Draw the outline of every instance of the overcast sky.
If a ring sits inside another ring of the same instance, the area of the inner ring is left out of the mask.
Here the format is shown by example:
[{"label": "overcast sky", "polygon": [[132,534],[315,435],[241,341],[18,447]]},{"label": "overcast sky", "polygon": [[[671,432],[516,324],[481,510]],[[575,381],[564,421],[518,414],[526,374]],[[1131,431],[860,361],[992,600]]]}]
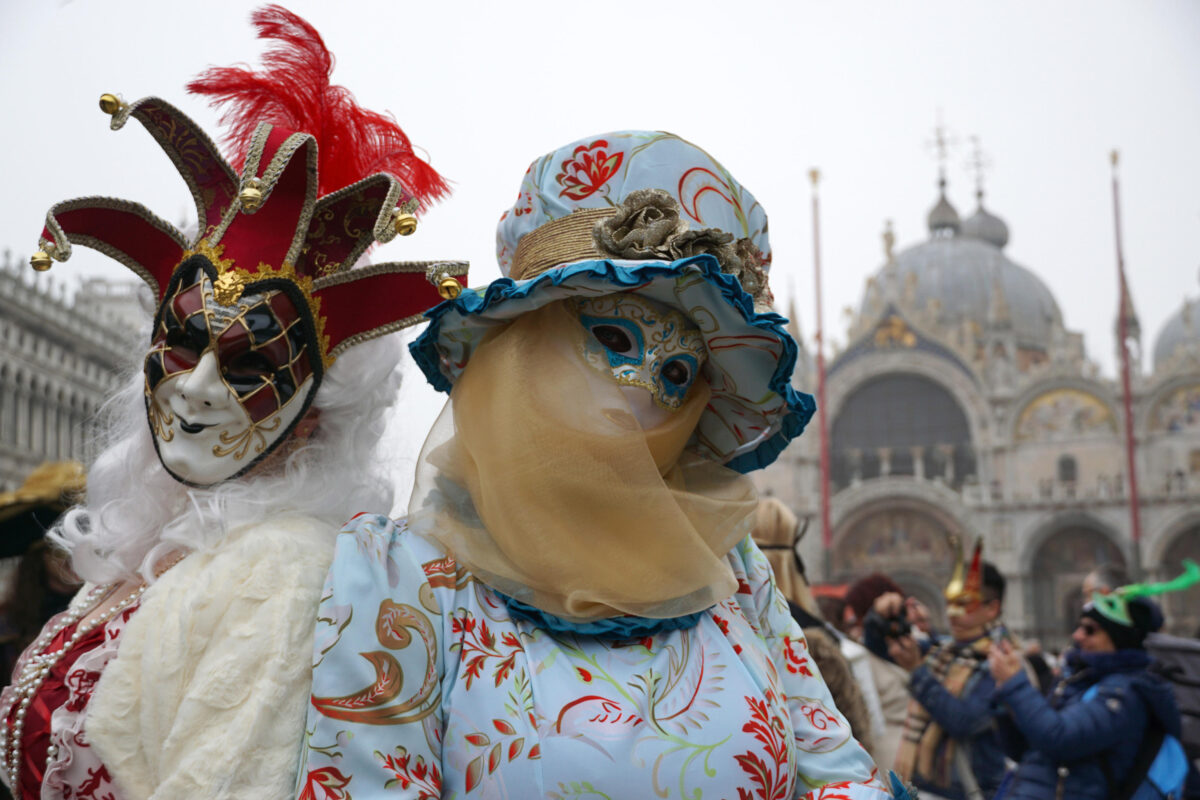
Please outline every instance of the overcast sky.
[{"label": "overcast sky", "polygon": [[[827,337],[844,342],[843,308],[859,303],[865,279],[881,265],[883,220],[894,219],[898,250],[926,238],[925,215],[936,199],[936,162],[929,147],[939,108],[949,131],[963,143],[948,162],[949,196],[965,219],[975,207],[967,137],[977,135],[992,166],[986,174],[987,206],[1010,224],[1009,257],[1040,275],[1056,296],[1068,328],[1085,332],[1088,354],[1113,376],[1116,287],[1108,151],[1120,148],[1126,261],[1147,352],[1166,318],[1200,290],[1200,2],[1007,1],[1003,2],[621,2],[295,2],[288,5],[316,25],[339,60],[334,76],[370,108],[388,109],[455,187],[455,196],[429,214],[417,234],[377,251],[376,260],[455,257],[471,259],[473,284],[498,276],[493,256],[494,223],[512,199],[530,160],[575,138],[624,127],[673,130],[709,150],[762,201],[770,216],[774,261],[772,281],[783,308],[794,287],[802,329],[811,348],[814,312],[808,168],[821,168]],[[45,211],[54,201],[93,193],[138,200],[173,221],[189,213],[189,196],[165,157],[136,123],[114,134],[95,103],[102,92],[163,96],[216,132],[214,112],[182,92],[184,82],[208,65],[257,60],[261,49],[247,21],[254,3],[216,0],[201,3],[95,0],[28,2],[0,0],[0,96],[4,114],[0,245],[26,257],[35,247]],[[96,272],[125,277],[125,269],[81,248],[53,273],[61,281]]]}]

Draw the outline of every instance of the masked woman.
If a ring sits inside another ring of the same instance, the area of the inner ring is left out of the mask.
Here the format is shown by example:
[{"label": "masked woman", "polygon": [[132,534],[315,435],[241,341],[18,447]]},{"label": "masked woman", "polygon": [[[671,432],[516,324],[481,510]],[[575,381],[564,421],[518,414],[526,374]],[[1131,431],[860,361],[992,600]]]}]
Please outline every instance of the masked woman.
[{"label": "masked woman", "polygon": [[[313,622],[336,531],[353,507],[390,503],[389,485],[371,457],[396,389],[397,343],[384,339],[352,347],[413,322],[439,298],[423,264],[382,264],[350,271],[367,247],[414,223],[410,210],[444,192],[445,184],[413,151],[395,123],[357,107],[345,89],[328,84],[332,60],[315,30],[289,12],[270,6],[253,16],[261,35],[280,41],[263,71],[213,69],[190,88],[232,103],[232,166],[193,121],[156,97],[127,104],[108,94],[100,102],[117,130],[133,117],[147,129],[179,170],[196,202],[200,233],[189,238],[138,204],[104,197],[58,203],[49,214],[34,268],[69,258],[73,245],[88,245],[117,259],[143,278],[159,302],[141,370],[109,404],[106,447],[89,471],[87,504],[72,511],[55,538],[70,551],[73,568],[89,582],[68,611],[52,620],[24,655],[3,698],[3,777],[18,797],[284,798],[292,795],[309,686]],[[432,277],[448,281],[461,265],[440,267]],[[339,145],[322,150],[308,131]]]},{"label": "masked woman", "polygon": [[500,220],[497,247],[503,278],[438,307],[412,350],[428,379],[451,399],[426,443],[406,525],[367,513],[352,520],[339,539],[319,617],[302,797],[491,798],[887,797],[868,758],[832,701],[750,532],[758,497],[745,473],[769,464],[808,421],[814,404],[789,386],[797,348],[768,304],[766,214],[751,194],[702,149],[669,133],[626,131],[576,141],[532,163],[514,205]]}]

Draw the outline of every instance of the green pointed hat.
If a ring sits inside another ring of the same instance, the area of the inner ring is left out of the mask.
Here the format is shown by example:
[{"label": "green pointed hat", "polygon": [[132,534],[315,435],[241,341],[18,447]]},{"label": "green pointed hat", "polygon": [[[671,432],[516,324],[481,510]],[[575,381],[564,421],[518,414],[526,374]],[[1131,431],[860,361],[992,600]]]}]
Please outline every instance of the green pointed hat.
[{"label": "green pointed hat", "polygon": [[1134,627],[1135,623],[1129,612],[1129,602],[1136,599],[1185,590],[1200,583],[1200,564],[1186,558],[1183,562],[1184,572],[1170,581],[1155,583],[1136,583],[1120,587],[1107,594],[1096,592],[1092,595],[1091,602],[1096,611],[1107,619],[1124,626]]}]

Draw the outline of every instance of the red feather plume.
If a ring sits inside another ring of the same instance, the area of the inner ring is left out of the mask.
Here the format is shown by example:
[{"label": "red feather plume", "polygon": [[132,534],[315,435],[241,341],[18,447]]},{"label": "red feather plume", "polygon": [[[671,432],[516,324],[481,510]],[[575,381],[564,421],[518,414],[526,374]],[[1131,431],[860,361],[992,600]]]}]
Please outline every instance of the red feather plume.
[{"label": "red feather plume", "polygon": [[262,71],[243,66],[209,68],[186,86],[190,93],[208,96],[215,107],[225,106],[220,122],[227,127],[226,144],[234,170],[241,171],[252,134],[260,121],[313,135],[318,141],[319,194],[324,195],[376,173],[385,172],[397,178],[422,209],[450,193],[448,182],[415,152],[407,136],[390,114],[381,114],[360,107],[348,89],[330,83],[334,60],[316,29],[299,16],[278,5],[267,5],[251,14],[259,38],[278,42],[264,53]]}]

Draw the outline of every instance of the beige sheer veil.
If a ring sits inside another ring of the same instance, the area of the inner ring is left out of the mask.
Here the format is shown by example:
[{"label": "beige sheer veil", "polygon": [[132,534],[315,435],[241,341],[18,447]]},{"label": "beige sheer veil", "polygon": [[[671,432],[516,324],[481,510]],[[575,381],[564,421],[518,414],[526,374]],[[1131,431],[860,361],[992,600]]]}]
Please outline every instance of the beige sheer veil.
[{"label": "beige sheer veil", "polygon": [[707,383],[698,378],[683,407],[652,431],[642,431],[616,383],[583,361],[584,328],[562,301],[526,313],[486,337],[456,383],[450,400],[422,449],[408,522],[415,532],[436,539],[480,580],[514,598],[567,620],[586,621],[626,614],[654,618],[675,617],[705,609],[733,592],[737,584],[724,557],[749,532],[758,498],[746,476],[683,450],[710,395]]}]

